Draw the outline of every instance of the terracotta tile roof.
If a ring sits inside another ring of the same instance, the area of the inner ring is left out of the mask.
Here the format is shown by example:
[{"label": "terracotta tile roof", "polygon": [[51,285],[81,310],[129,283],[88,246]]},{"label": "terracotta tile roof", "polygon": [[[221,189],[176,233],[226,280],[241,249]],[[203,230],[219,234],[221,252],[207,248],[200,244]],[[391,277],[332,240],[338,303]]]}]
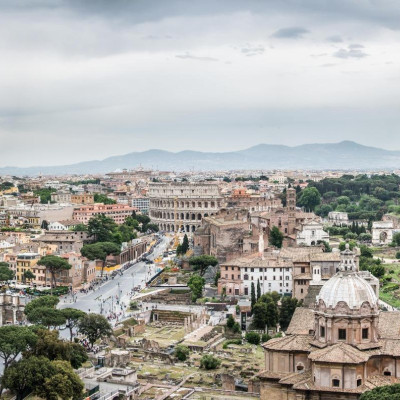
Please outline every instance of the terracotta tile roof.
[{"label": "terracotta tile roof", "polygon": [[316,253],[312,254],[310,260],[310,261],[314,262],[319,261],[336,261],[340,262],[341,258],[340,257],[340,252],[325,252],[320,254]]},{"label": "terracotta tile roof", "polygon": [[369,354],[361,351],[345,343],[338,343],[331,346],[326,347],[326,348],[313,351],[309,356],[309,359],[313,361],[346,364],[357,364],[365,362],[370,358]]},{"label": "terracotta tile roof", "polygon": [[312,339],[312,335],[289,335],[279,338],[275,338],[270,340],[262,345],[265,349],[269,350],[282,351],[295,351],[310,352],[312,349],[310,343]]},{"label": "terracotta tile roof", "polygon": [[387,311],[385,312],[381,312],[379,315],[378,329],[378,333],[380,338],[387,338],[398,339],[400,336],[400,312],[391,312]]},{"label": "terracotta tile roof", "polygon": [[364,386],[370,390],[374,389],[372,388],[383,386],[399,383],[400,381],[399,379],[392,376],[374,375],[373,375],[366,380]]},{"label": "terracotta tile roof", "polygon": [[367,390],[369,390],[363,385],[358,387],[354,389],[348,389],[329,387],[316,386],[310,376],[310,378],[306,380],[305,380],[293,385],[294,390],[295,389],[302,390],[307,390],[321,392],[325,392],[348,393],[360,393],[360,394]]},{"label": "terracotta tile roof", "polygon": [[384,339],[379,341],[379,347],[374,349],[369,350],[368,352],[371,356],[374,355],[385,355],[396,356],[400,356],[400,340],[398,339]]},{"label": "terracotta tile roof", "polygon": [[298,372],[292,373],[282,378],[279,382],[279,383],[286,384],[298,384],[308,380],[311,378],[311,371],[305,371],[300,373]]},{"label": "terracotta tile roof", "polygon": [[288,335],[292,335],[296,334],[301,335],[310,335],[310,330],[314,330],[314,323],[315,319],[314,317],[314,313],[312,309],[301,307],[295,308],[295,310],[288,328],[286,332]]},{"label": "terracotta tile roof", "polygon": [[290,373],[284,373],[278,372],[280,373],[269,371],[263,370],[265,371],[262,371],[256,376],[262,379],[263,378],[274,379],[279,380],[288,375],[290,375]]}]

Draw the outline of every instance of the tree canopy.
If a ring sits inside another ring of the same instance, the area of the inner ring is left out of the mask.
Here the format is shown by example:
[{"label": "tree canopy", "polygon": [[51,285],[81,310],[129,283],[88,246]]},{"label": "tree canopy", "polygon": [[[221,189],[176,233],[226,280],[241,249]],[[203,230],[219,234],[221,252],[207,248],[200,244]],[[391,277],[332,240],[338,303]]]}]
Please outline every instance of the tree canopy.
[{"label": "tree canopy", "polygon": [[4,369],[7,369],[10,364],[22,353],[33,347],[36,343],[37,337],[31,328],[23,326],[11,325],[0,326],[0,356],[4,361]]},{"label": "tree canopy", "polygon": [[53,255],[48,255],[43,257],[38,261],[37,265],[45,266],[47,271],[50,273],[51,279],[50,278],[51,289],[57,286],[57,273],[67,270],[71,269],[71,266],[66,259]]},{"label": "tree canopy", "polygon": [[86,315],[86,313],[80,310],[73,308],[65,308],[60,310],[63,316],[65,317],[66,321],[66,325],[70,332],[70,341],[72,341],[73,337],[73,329],[77,327],[79,323],[79,320]]},{"label": "tree canopy", "polygon": [[321,202],[321,195],[316,187],[306,187],[301,193],[298,199],[298,205],[305,208],[307,210],[313,211],[317,205],[318,206]]},{"label": "tree canopy", "polygon": [[205,279],[199,275],[195,274],[189,279],[188,283],[188,287],[191,289],[192,293],[192,300],[194,303],[197,299],[202,297],[202,294],[203,288],[205,284]]},{"label": "tree canopy", "polygon": [[280,248],[282,247],[283,239],[284,237],[282,232],[280,232],[279,228],[275,226],[273,226],[270,233],[269,238],[269,243],[273,246]]},{"label": "tree canopy", "polygon": [[86,244],[82,247],[81,252],[82,255],[90,260],[100,260],[104,263],[102,265],[101,276],[103,273],[107,256],[112,255],[116,255],[120,254],[121,250],[121,246],[115,243],[111,242],[99,242],[91,244]]},{"label": "tree canopy", "polygon": [[80,378],[76,375],[71,366],[67,361],[51,361],[45,357],[38,357],[32,356],[27,358],[23,358],[9,367],[4,373],[2,380],[3,385],[14,392],[17,400],[21,400],[31,393],[47,400],[56,400],[60,399],[65,400],[81,400],[83,393],[84,385]]},{"label": "tree canopy", "polygon": [[27,317],[27,319],[30,323],[44,326],[49,328],[61,326],[65,323],[66,319],[63,314],[61,310],[56,309],[56,305],[58,304],[59,300],[56,296],[44,296],[33,300],[25,306],[24,312]]},{"label": "tree canopy", "polygon": [[102,338],[106,337],[110,337],[112,334],[112,328],[110,324],[104,316],[100,315],[91,313],[84,316],[79,320],[78,327],[79,332],[87,336],[88,340],[92,348],[96,341]]},{"label": "tree canopy", "polygon": [[394,385],[390,385],[378,387],[366,392],[361,395],[360,400],[398,400],[400,397],[400,384],[392,384]]},{"label": "tree canopy", "polygon": [[199,271],[201,276],[205,273],[206,269],[210,266],[215,266],[218,264],[218,260],[213,256],[207,255],[200,255],[202,256],[197,256],[189,258],[189,263],[195,271]]},{"label": "tree canopy", "polygon": [[9,264],[4,262],[0,262],[0,281],[6,282],[13,279],[14,276],[14,272],[9,268]]}]

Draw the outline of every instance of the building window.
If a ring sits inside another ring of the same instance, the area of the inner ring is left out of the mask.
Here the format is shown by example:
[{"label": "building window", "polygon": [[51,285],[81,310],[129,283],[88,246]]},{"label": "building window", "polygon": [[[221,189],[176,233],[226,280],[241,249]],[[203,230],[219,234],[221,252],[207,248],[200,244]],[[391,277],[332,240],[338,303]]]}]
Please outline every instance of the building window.
[{"label": "building window", "polygon": [[361,386],[362,384],[362,379],[358,378],[360,379],[357,379],[357,387]]},{"label": "building window", "polygon": [[335,387],[340,387],[340,380],[338,379],[333,379],[332,382],[332,386]]},{"label": "building window", "polygon": [[301,267],[301,273],[305,273],[305,267]]},{"label": "building window", "polygon": [[326,327],[322,326],[320,328],[320,337],[325,337],[325,328]]},{"label": "building window", "polygon": [[244,295],[246,295],[247,297],[248,293],[248,289],[246,286],[244,289]]},{"label": "building window", "polygon": [[341,340],[346,340],[346,329],[338,329],[338,339]]},{"label": "building window", "polygon": [[362,331],[362,339],[368,339],[369,335],[369,329],[367,328],[363,328]]},{"label": "building window", "polygon": [[299,371],[299,372],[304,370],[304,365],[301,363],[300,363],[296,366],[296,370]]}]

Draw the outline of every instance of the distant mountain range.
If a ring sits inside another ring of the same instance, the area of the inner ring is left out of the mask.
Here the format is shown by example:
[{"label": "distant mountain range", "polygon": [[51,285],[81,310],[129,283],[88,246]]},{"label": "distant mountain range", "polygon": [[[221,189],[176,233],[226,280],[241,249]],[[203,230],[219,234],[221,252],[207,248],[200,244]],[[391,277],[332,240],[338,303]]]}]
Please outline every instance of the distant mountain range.
[{"label": "distant mountain range", "polygon": [[400,168],[400,151],[391,151],[362,145],[349,141],[344,141],[339,143],[319,144],[308,144],[292,147],[280,145],[261,144],[244,150],[231,152],[205,152],[191,151],[171,152],[160,150],[151,150],[110,157],[103,160],[87,161],[74,164],[57,166],[38,166],[22,168],[14,167],[6,167],[0,168],[0,175],[32,176],[40,174],[47,175],[77,174],[90,173],[105,173],[120,169],[132,169],[140,166],[161,170],[179,171],[192,169],[197,170],[279,169],[307,169],[311,170],[334,169],[354,169],[363,170]]}]

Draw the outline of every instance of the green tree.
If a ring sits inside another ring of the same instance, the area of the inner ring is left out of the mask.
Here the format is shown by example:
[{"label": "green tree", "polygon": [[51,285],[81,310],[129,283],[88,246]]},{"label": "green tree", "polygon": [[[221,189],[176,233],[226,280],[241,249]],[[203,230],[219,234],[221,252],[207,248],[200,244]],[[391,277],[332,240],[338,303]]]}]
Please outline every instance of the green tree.
[{"label": "green tree", "polygon": [[43,257],[38,261],[37,265],[46,267],[46,271],[50,273],[50,278],[51,294],[53,289],[53,288],[57,286],[57,276],[60,272],[65,271],[71,269],[71,266],[66,259],[56,256],[52,255],[48,255]]},{"label": "green tree", "polygon": [[26,305],[24,311],[27,316],[32,310],[41,307],[55,308],[59,302],[59,298],[55,296],[50,296],[49,295],[45,296],[39,297],[33,300]]},{"label": "green tree", "polygon": [[49,225],[47,221],[45,220],[43,220],[41,225],[41,229],[46,230],[48,230],[48,225]]},{"label": "green tree", "polygon": [[189,348],[185,346],[181,345],[177,345],[175,349],[174,356],[180,361],[186,361],[189,355]]},{"label": "green tree", "polygon": [[44,385],[35,390],[39,396],[47,400],[80,400],[83,396],[84,385],[80,378],[66,362],[62,361],[54,361],[53,366],[55,370],[53,375],[45,380]]},{"label": "green tree", "polygon": [[260,336],[257,332],[253,332],[251,331],[246,333],[245,338],[246,339],[248,343],[252,344],[257,345],[260,343]]},{"label": "green tree", "polygon": [[116,255],[120,254],[121,250],[121,246],[117,245],[116,243],[110,242],[98,242],[91,244],[86,244],[82,247],[81,252],[82,255],[90,260],[101,260],[102,262],[101,276],[103,276],[104,270],[106,264],[106,260],[109,255]]},{"label": "green tree", "polygon": [[316,242],[318,243],[316,244],[322,244],[324,247],[324,252],[332,252],[332,248],[331,247],[327,241],[320,240]]},{"label": "green tree", "polygon": [[149,223],[148,225],[147,223],[147,231],[156,232],[160,231],[159,230],[159,229],[158,225],[153,223]]},{"label": "green tree", "polygon": [[72,231],[77,232],[86,232],[88,231],[88,227],[87,225],[82,223],[79,223],[75,225],[72,229]]},{"label": "green tree", "polygon": [[300,194],[298,202],[299,206],[304,207],[305,209],[313,211],[317,205],[318,206],[321,202],[321,196],[317,188],[313,187],[307,187]]},{"label": "green tree", "polygon": [[14,275],[14,272],[9,268],[9,264],[4,262],[0,262],[0,281],[4,282],[8,282],[8,281],[13,279]]},{"label": "green tree", "polygon": [[261,287],[259,279],[257,279],[257,302],[261,296]]},{"label": "green tree", "polygon": [[368,233],[361,233],[359,236],[360,243],[361,242],[371,242],[372,238],[372,235]]},{"label": "green tree", "polygon": [[252,325],[254,329],[257,329],[264,330],[266,326],[267,322],[266,323],[267,317],[267,304],[263,302],[257,302],[254,306],[252,310],[253,310],[253,316]]},{"label": "green tree", "polygon": [[400,246],[400,232],[398,232],[393,235],[393,237],[392,242],[394,246]]},{"label": "green tree", "polygon": [[285,331],[288,327],[297,306],[298,307],[299,305],[299,301],[295,298],[287,297],[283,297],[281,301],[281,305],[279,315],[279,323],[281,327],[281,329]]},{"label": "green tree", "polygon": [[191,289],[192,293],[192,300],[194,303],[197,299],[202,297],[203,288],[205,284],[205,279],[198,275],[196,274],[192,276],[191,277],[188,282],[188,287]]},{"label": "green tree", "polygon": [[227,321],[226,325],[228,329],[233,329],[233,328],[235,324],[235,320],[232,315],[229,315]]},{"label": "green tree", "polygon": [[361,253],[361,257],[373,258],[373,254],[371,250],[368,246],[364,245],[361,245],[360,248]]},{"label": "green tree", "polygon": [[112,328],[106,318],[101,315],[90,313],[92,314],[87,314],[79,320],[78,329],[80,333],[87,336],[89,342],[92,348],[96,341],[105,337],[110,337],[112,334]]},{"label": "green tree", "polygon": [[44,296],[36,299],[27,304],[24,311],[27,317],[27,319],[30,323],[45,326],[49,329],[52,327],[57,327],[64,324],[66,320],[61,311],[61,310],[56,309],[56,305],[58,304],[59,300],[56,296]]},{"label": "green tree", "polygon": [[270,233],[269,242],[272,246],[274,246],[278,248],[281,248],[282,246],[284,236],[283,235],[280,231],[278,227],[274,226],[273,226]]},{"label": "green tree", "polygon": [[28,281],[30,281],[36,277],[31,270],[24,270],[22,277],[23,282],[26,283]]},{"label": "green tree", "polygon": [[183,239],[182,246],[182,254],[186,254],[186,253],[189,249],[189,242],[187,234],[185,234]]},{"label": "green tree", "polygon": [[39,307],[32,310],[28,315],[27,313],[27,318],[30,323],[35,324],[41,325],[46,327],[49,329],[58,327],[65,324],[65,319],[63,315],[60,310],[44,307]]},{"label": "green tree", "polygon": [[200,275],[203,276],[206,270],[209,266],[215,266],[218,264],[218,260],[215,257],[207,255],[200,255],[202,256],[197,256],[189,258],[189,263],[195,271],[200,271]]},{"label": "green tree", "polygon": [[38,190],[33,191],[36,196],[40,196],[40,200],[41,204],[47,204],[51,202],[51,194],[57,191],[53,188],[42,188]]},{"label": "green tree", "polygon": [[359,400],[398,400],[400,397],[400,384],[396,383],[398,384],[389,385],[385,386],[377,387],[369,391],[364,392],[361,396]]},{"label": "green tree", "polygon": [[255,287],[254,282],[251,282],[251,307],[253,311],[254,304],[255,305],[257,300],[256,298]]},{"label": "green tree", "polygon": [[61,313],[62,313],[66,320],[66,325],[70,332],[70,341],[74,340],[73,339],[73,328],[77,328],[80,318],[85,317],[86,313],[80,310],[73,308],[64,308],[66,309],[61,309]]},{"label": "green tree", "polygon": [[51,361],[44,357],[36,358],[38,357],[30,357],[28,358],[24,358],[17,362],[12,364],[5,372],[1,380],[4,387],[15,393],[17,400],[21,400],[38,388],[41,388],[44,384],[46,379],[51,377],[54,373],[54,369]]},{"label": "green tree", "polygon": [[[357,243],[355,241],[351,240],[348,242],[350,250],[353,250],[357,245]],[[346,247],[346,242],[341,242],[339,245],[339,249],[340,251],[344,251]]]},{"label": "green tree", "polygon": [[221,272],[219,271],[217,271],[214,278],[214,285],[217,286],[218,286],[218,282],[221,277]]},{"label": "green tree", "polygon": [[83,391],[84,387],[83,383],[73,370],[70,364],[65,361],[51,361],[44,357],[35,357],[31,357],[22,359],[8,368],[2,379],[4,386],[15,393],[17,400],[21,400],[31,393],[47,400],[80,400],[83,396]]},{"label": "green tree", "polygon": [[78,369],[89,359],[84,347],[77,343],[73,343],[59,339],[59,332],[55,330],[50,331],[38,328],[36,331],[37,339],[35,343],[25,355],[38,357],[43,356],[50,360],[59,360],[68,361],[74,369]]},{"label": "green tree", "polygon": [[97,203],[102,203],[108,205],[112,204],[116,204],[116,201],[110,198],[103,194],[97,193],[95,193],[94,196],[94,202]]},{"label": "green tree", "polygon": [[200,361],[200,368],[203,368],[207,370],[211,370],[216,369],[220,366],[221,362],[219,359],[210,354],[205,354],[207,355],[203,355]]},{"label": "green tree", "polygon": [[113,239],[113,234],[117,229],[117,225],[113,219],[108,217],[103,214],[99,214],[89,220],[88,225],[88,233],[89,237],[92,237],[95,242],[111,242]]},{"label": "green tree", "polygon": [[30,327],[11,325],[0,326],[0,356],[4,362],[4,369],[6,370],[12,362],[14,362],[19,355],[33,347],[36,343],[37,337]]}]

